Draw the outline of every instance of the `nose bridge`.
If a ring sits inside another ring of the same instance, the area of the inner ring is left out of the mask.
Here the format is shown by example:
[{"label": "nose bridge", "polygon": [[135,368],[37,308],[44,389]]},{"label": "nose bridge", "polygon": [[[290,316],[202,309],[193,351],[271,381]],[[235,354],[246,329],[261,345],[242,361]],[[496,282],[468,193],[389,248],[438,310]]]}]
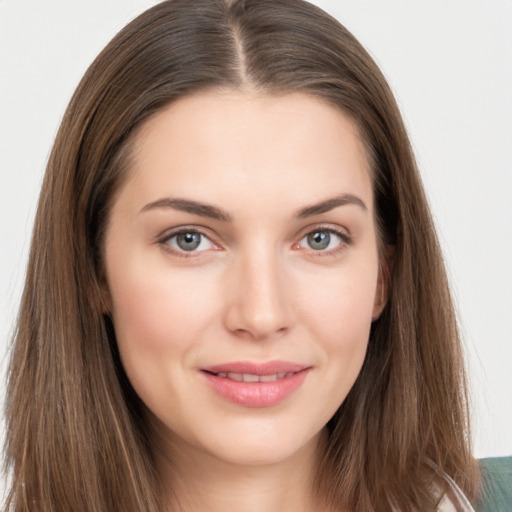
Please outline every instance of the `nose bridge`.
[{"label": "nose bridge", "polygon": [[275,247],[269,244],[261,244],[241,252],[234,268],[231,282],[234,289],[228,309],[228,327],[233,331],[248,333],[255,338],[264,338],[276,333],[282,333],[290,327],[292,320],[291,316],[290,291],[287,285],[288,278],[285,263],[282,256]]}]

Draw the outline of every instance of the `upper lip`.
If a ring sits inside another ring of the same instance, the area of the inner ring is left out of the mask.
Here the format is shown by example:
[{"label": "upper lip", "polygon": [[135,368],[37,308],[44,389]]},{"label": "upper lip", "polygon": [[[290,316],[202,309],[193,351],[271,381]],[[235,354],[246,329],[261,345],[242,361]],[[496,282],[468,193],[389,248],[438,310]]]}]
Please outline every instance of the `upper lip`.
[{"label": "upper lip", "polygon": [[211,373],[230,373],[249,374],[261,376],[264,375],[270,375],[280,373],[296,373],[311,367],[307,365],[285,361],[276,360],[262,363],[258,362],[242,361],[231,362],[207,367],[202,367],[201,370]]}]

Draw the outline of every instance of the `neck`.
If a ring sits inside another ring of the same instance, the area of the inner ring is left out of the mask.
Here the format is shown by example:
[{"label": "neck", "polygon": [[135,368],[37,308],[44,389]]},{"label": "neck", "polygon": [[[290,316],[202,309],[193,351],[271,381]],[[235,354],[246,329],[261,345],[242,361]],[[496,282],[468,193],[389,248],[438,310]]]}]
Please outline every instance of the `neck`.
[{"label": "neck", "polygon": [[172,446],[171,450],[166,442],[166,450],[157,450],[156,457],[167,510],[186,512],[224,512],[229,509],[239,512],[282,512],[319,512],[318,505],[314,501],[314,483],[321,440],[320,434],[288,458],[266,464],[241,464],[223,460],[188,445]]}]

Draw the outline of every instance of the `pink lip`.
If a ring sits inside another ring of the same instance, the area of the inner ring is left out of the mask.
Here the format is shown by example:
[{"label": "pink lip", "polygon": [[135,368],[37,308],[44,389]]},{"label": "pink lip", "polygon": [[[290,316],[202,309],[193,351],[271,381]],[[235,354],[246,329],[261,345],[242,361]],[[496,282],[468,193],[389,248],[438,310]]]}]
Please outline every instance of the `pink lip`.
[{"label": "pink lip", "polygon": [[[304,381],[311,367],[304,365],[283,361],[272,361],[265,363],[243,362],[233,362],[209,367],[201,368],[202,372],[209,384],[220,396],[229,401],[242,406],[256,408],[269,407],[278,404],[299,388]],[[243,374],[249,374],[259,376],[266,376],[276,374],[287,374],[275,381],[261,382],[243,382],[219,375],[228,373]]]}]

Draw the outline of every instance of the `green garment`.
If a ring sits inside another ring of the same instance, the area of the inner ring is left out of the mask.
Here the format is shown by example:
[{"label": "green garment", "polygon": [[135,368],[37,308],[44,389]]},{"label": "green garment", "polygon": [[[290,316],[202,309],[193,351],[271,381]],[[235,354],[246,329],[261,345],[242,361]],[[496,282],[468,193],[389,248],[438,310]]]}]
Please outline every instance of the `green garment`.
[{"label": "green garment", "polygon": [[510,457],[488,458],[480,460],[483,484],[482,496],[480,501],[476,506],[476,512],[512,512],[512,456]]}]

